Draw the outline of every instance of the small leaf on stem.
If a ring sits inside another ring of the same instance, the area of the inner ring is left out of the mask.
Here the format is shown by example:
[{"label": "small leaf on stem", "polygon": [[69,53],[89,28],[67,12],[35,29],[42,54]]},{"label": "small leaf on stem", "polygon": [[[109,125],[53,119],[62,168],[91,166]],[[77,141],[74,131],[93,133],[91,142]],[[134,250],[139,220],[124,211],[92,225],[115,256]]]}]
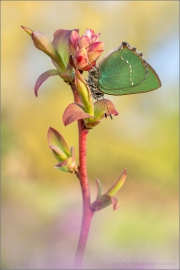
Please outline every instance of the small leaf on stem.
[{"label": "small leaf on stem", "polygon": [[34,90],[36,97],[38,96],[38,92],[39,88],[43,82],[49,78],[51,76],[60,75],[59,71],[54,69],[50,69],[52,70],[49,70],[40,75],[36,82],[34,89]]},{"label": "small leaf on stem", "polygon": [[66,156],[66,157],[70,157],[71,155],[68,147],[66,142],[63,137],[59,132],[54,129],[50,127],[48,131],[48,135],[47,133],[49,147],[55,146],[61,149]]},{"label": "small leaf on stem", "polygon": [[72,103],[70,104],[69,104],[67,108],[65,110],[63,116],[63,122],[65,126],[66,126],[77,120],[87,118],[92,118],[92,116],[83,111],[83,106],[79,105],[81,104],[76,103]]}]

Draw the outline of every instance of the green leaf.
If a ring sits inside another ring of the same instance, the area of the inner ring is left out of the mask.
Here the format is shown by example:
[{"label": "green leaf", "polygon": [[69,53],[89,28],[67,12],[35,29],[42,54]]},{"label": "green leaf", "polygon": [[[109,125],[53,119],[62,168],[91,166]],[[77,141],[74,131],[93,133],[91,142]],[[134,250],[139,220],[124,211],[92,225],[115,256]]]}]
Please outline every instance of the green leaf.
[{"label": "green leaf", "polygon": [[120,175],[118,179],[114,184],[106,193],[107,195],[112,196],[117,193],[120,188],[121,188],[125,181],[127,174],[126,169],[124,169],[123,173]]},{"label": "green leaf", "polygon": [[48,131],[48,135],[47,133],[49,147],[56,146],[60,149],[61,149],[64,154],[68,157],[72,156],[71,155],[68,147],[66,142],[63,137],[59,132],[54,129],[50,127]]}]

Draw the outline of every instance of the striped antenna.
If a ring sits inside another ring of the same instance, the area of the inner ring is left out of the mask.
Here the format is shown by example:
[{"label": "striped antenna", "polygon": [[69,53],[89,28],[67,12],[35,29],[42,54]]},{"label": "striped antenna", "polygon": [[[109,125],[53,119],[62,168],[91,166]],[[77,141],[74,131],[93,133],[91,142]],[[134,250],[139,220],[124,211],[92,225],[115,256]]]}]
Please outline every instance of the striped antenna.
[{"label": "striped antenna", "polygon": [[[104,98],[104,94],[102,97],[103,99],[105,108],[107,108],[107,110],[111,119],[112,121],[113,119],[112,115],[111,115],[107,104],[105,99]],[[105,118],[107,118],[107,115],[105,111]]]}]

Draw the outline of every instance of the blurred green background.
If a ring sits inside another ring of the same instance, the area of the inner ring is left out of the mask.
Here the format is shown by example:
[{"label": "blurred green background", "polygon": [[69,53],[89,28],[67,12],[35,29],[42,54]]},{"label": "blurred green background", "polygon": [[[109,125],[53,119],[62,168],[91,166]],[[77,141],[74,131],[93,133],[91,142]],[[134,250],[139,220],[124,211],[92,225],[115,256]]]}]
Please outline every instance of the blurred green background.
[{"label": "blurred green background", "polygon": [[126,41],[143,53],[145,58],[156,71],[162,82],[162,87],[156,91],[144,94],[117,97],[105,96],[114,102],[119,115],[112,120],[106,119],[90,132],[88,139],[88,170],[92,201],[96,198],[95,178],[99,178],[104,184],[104,192],[114,182],[126,166],[128,172],[126,183],[117,195],[121,199],[122,207],[113,213],[112,205],[94,215],[83,265],[83,269],[178,269],[178,163],[179,87],[179,25],[179,1],[7,1],[1,1],[1,28],[2,42],[1,61],[2,65],[1,78],[1,130],[2,146],[1,177],[2,190],[1,197],[2,202],[1,221],[1,269],[50,269],[71,268],[79,235],[82,210],[81,191],[77,178],[73,175],[61,172],[52,167],[57,163],[48,147],[46,135],[49,125],[58,130],[66,139],[69,146],[75,146],[78,160],[77,126],[75,122],[66,128],[62,122],[62,114],[68,104],[72,102],[72,94],[69,87],[58,77],[52,77],[41,86],[38,98],[35,97],[33,90],[36,80],[41,73],[54,67],[49,57],[35,48],[31,39],[19,25],[42,31],[52,41],[54,32],[58,29],[80,29],[81,36],[88,27],[101,34],[100,41],[105,41],[105,55],[112,49],[118,47],[122,41]]}]

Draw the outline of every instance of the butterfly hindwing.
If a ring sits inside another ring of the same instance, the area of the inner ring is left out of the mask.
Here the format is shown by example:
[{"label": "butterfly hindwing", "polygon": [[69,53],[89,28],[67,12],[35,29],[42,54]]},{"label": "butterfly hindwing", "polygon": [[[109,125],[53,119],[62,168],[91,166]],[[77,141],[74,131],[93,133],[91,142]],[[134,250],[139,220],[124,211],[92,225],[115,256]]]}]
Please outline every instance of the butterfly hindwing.
[{"label": "butterfly hindwing", "polygon": [[111,95],[122,95],[138,93],[146,92],[154,90],[160,87],[161,85],[160,79],[154,70],[144,59],[141,53],[137,52],[136,49],[125,45],[126,46],[121,46],[119,50],[113,52],[102,61],[99,66],[99,87],[102,92]]}]

